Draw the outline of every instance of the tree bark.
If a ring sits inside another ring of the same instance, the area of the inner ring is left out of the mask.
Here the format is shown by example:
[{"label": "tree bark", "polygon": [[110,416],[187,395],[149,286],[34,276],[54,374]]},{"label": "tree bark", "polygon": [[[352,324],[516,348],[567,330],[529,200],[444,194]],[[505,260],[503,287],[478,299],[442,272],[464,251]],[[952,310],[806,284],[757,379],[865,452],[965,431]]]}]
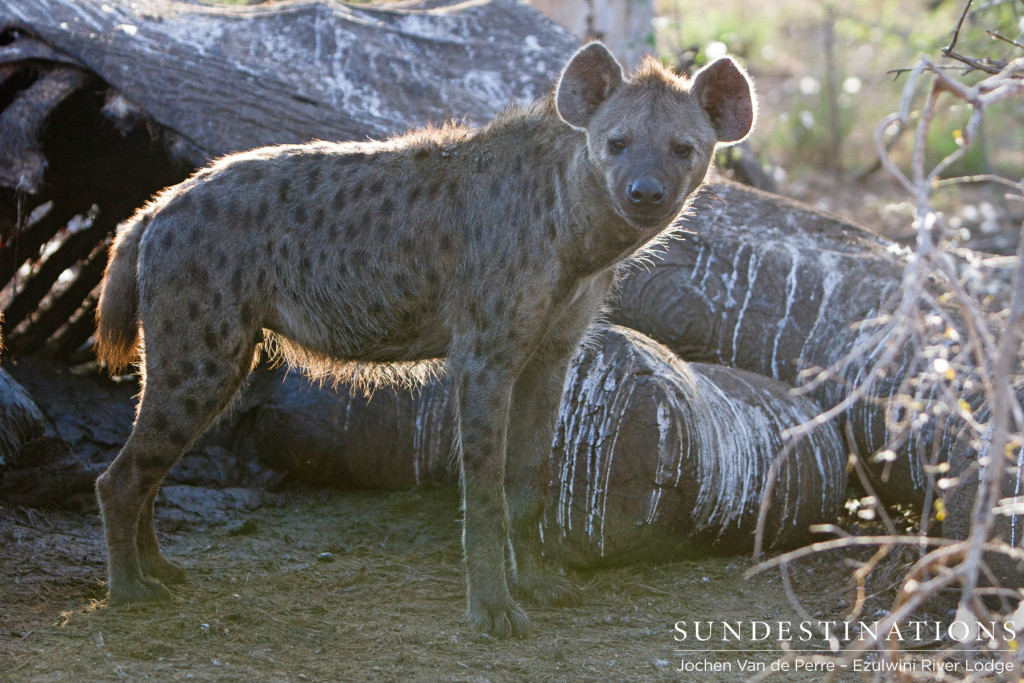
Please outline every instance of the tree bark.
[{"label": "tree bark", "polygon": [[[159,124],[177,133],[190,149],[182,150],[195,165],[218,155],[264,145],[307,141],[312,138],[346,140],[385,135],[452,118],[486,121],[512,101],[526,102],[544,94],[578,41],[531,9],[511,0],[482,3],[435,2],[392,9],[349,6],[335,2],[293,0],[250,6],[228,5],[207,6],[155,0],[142,4],[123,0],[6,0],[0,11],[0,31],[24,31],[94,73]],[[22,55],[0,53],[0,63]]]},{"label": "tree bark", "polygon": [[[886,339],[864,346],[876,328],[856,325],[887,311],[899,294],[905,250],[854,225],[791,201],[730,183],[713,183],[697,201],[693,216],[679,225],[686,232],[670,239],[624,280],[610,320],[652,336],[686,360],[721,364],[761,374],[796,386],[805,381],[804,371],[830,368],[856,349],[860,355],[833,381],[822,383],[811,395],[824,409],[838,405],[869,371],[886,346]],[[918,430],[898,449],[895,463],[873,465],[869,457],[889,444],[894,434],[886,425],[886,401],[915,366],[911,353],[900,350],[896,368],[877,384],[868,400],[856,402],[841,418],[854,434],[854,447],[872,469],[876,491],[889,502],[921,504],[927,483],[920,457],[932,447],[933,425]],[[943,449],[952,445],[958,425],[943,425]]]},{"label": "tree bark", "polygon": [[[694,552],[749,550],[769,469],[781,446],[780,431],[811,418],[819,409],[813,402],[791,396],[785,384],[749,373],[716,366],[682,363],[664,347],[629,329],[611,327],[578,353],[569,371],[550,460],[551,484],[544,534],[547,551],[575,567],[661,559]],[[316,386],[302,376],[262,373],[244,397],[234,448],[244,459],[261,461],[313,484],[403,489],[429,481],[454,481],[454,402],[448,381],[431,381],[414,394],[382,388],[369,399],[341,388],[337,393]],[[841,509],[846,487],[846,452],[836,427],[827,426],[799,444],[777,473],[766,544],[778,548],[807,540],[809,525],[833,520]]]}]

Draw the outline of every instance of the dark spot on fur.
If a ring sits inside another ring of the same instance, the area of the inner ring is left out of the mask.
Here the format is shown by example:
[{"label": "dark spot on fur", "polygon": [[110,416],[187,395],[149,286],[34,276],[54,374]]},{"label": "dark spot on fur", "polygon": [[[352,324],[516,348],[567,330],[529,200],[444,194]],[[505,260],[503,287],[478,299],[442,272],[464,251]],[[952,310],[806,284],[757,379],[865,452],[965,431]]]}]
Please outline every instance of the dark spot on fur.
[{"label": "dark spot on fur", "polygon": [[393,284],[403,295],[409,292],[410,286],[410,280],[408,275],[403,272],[399,272],[393,279]]},{"label": "dark spot on fur", "polygon": [[219,365],[215,360],[211,359],[206,359],[203,364],[203,373],[209,378],[216,377],[219,373]]},{"label": "dark spot on fur", "polygon": [[394,210],[394,201],[390,198],[386,198],[383,202],[381,206],[381,212],[384,217],[389,217],[393,214]]},{"label": "dark spot on fur", "polygon": [[212,325],[208,325],[204,327],[203,338],[204,343],[208,348],[212,350],[217,348],[219,340]]},{"label": "dark spot on fur", "polygon": [[190,318],[194,320],[199,317],[200,312],[200,308],[199,304],[195,301],[189,301],[187,308],[188,314]]},{"label": "dark spot on fur", "polygon": [[439,245],[442,251],[447,252],[451,250],[453,246],[452,236],[446,231],[441,233]]},{"label": "dark spot on fur", "polygon": [[412,256],[416,250],[416,243],[410,236],[404,236],[399,243],[399,249],[405,256]]},{"label": "dark spot on fur", "polygon": [[301,205],[296,205],[293,210],[293,215],[294,221],[298,224],[302,225],[306,223],[307,219],[307,215],[305,207]]},{"label": "dark spot on fur", "polygon": [[355,186],[352,191],[352,200],[354,201],[359,199],[363,193],[364,189],[364,185],[363,182],[358,182]]},{"label": "dark spot on fur", "polygon": [[555,191],[553,187],[549,185],[545,189],[545,203],[548,208],[554,208],[556,201],[556,195]]},{"label": "dark spot on fur", "polygon": [[428,191],[428,195],[430,200],[435,200],[439,197],[443,184],[442,179],[438,178],[433,181],[429,187]]},{"label": "dark spot on fur", "polygon": [[456,197],[458,194],[458,184],[455,180],[450,180],[446,186],[446,190],[449,197],[452,198]]},{"label": "dark spot on fur", "polygon": [[164,250],[168,250],[172,248],[174,243],[174,235],[172,231],[165,229],[161,239],[161,245]]},{"label": "dark spot on fur", "polygon": [[186,378],[191,377],[195,374],[195,366],[193,362],[188,359],[184,359],[179,362],[178,366],[179,370]]},{"label": "dark spot on fur", "polygon": [[258,215],[264,219],[264,224],[266,224],[265,218],[267,217],[270,211],[270,206],[268,198],[264,196],[260,202],[258,211]]},{"label": "dark spot on fur", "polygon": [[522,174],[523,168],[523,158],[519,155],[515,155],[513,163],[513,173],[518,176],[518,175]]},{"label": "dark spot on fur", "polygon": [[169,440],[173,446],[183,447],[188,441],[188,434],[179,429],[171,429],[168,435]]},{"label": "dark spot on fur", "polygon": [[241,269],[233,271],[230,284],[232,293],[236,299],[240,297],[242,291],[243,277]]},{"label": "dark spot on fur", "polygon": [[548,231],[550,240],[553,242],[557,240],[557,227],[553,220],[548,225]]},{"label": "dark spot on fur", "polygon": [[407,197],[407,201],[409,204],[413,204],[417,202],[420,197],[422,193],[422,189],[419,184],[413,184],[410,188]]},{"label": "dark spot on fur", "polygon": [[227,254],[223,251],[218,251],[216,259],[216,269],[223,269],[227,264]]},{"label": "dark spot on fur", "polygon": [[220,292],[216,291],[212,293],[211,302],[213,309],[219,309],[222,303],[222,296]]},{"label": "dark spot on fur", "polygon": [[427,159],[430,155],[430,148],[426,146],[420,146],[415,149],[413,155],[415,159],[419,160],[423,160]]},{"label": "dark spot on fur", "polygon": [[309,256],[304,254],[300,260],[300,271],[304,277],[308,277],[311,267],[311,262]]},{"label": "dark spot on fur", "polygon": [[312,232],[317,233],[322,230],[325,217],[323,209],[320,209],[315,212],[311,225]]},{"label": "dark spot on fur", "polygon": [[278,199],[280,203],[284,204],[289,201],[289,196],[290,184],[289,180],[286,178],[281,180],[278,186]]},{"label": "dark spot on fur", "polygon": [[376,198],[382,193],[384,184],[381,179],[377,179],[372,182],[370,189],[370,193]]},{"label": "dark spot on fur", "polygon": [[336,192],[332,200],[332,208],[337,211],[343,209],[346,203],[346,195],[344,187],[340,187]]},{"label": "dark spot on fur", "polygon": [[239,318],[242,325],[246,327],[250,326],[254,316],[254,312],[252,304],[249,302],[245,302],[240,309]]},{"label": "dark spot on fur", "polygon": [[282,241],[280,245],[280,252],[282,259],[287,260],[289,256],[289,247],[287,242]]},{"label": "dark spot on fur", "polygon": [[196,416],[199,411],[199,406],[197,400],[191,397],[187,397],[182,401],[182,405],[186,413],[190,416]]},{"label": "dark spot on fur", "polygon": [[217,202],[211,192],[205,192],[201,199],[201,210],[205,220],[212,222],[217,220],[219,216],[219,207]]},{"label": "dark spot on fur", "polygon": [[315,191],[320,179],[321,169],[318,161],[308,165],[307,172],[307,191],[312,195]]},{"label": "dark spot on fur", "polygon": [[149,414],[151,415],[150,420],[153,428],[158,431],[163,432],[168,431],[169,423],[165,415],[160,411],[153,411]]},{"label": "dark spot on fur", "polygon": [[500,198],[502,190],[502,184],[499,178],[495,177],[491,181],[489,189],[490,197],[492,200],[496,201]]}]

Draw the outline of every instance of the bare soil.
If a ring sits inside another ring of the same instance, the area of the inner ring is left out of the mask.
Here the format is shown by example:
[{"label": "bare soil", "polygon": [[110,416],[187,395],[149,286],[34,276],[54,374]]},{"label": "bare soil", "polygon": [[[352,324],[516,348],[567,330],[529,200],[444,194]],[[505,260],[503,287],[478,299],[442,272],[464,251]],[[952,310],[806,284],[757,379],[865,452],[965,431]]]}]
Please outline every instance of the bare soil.
[{"label": "bare soil", "polygon": [[[751,676],[738,670],[738,661],[773,661],[774,653],[677,654],[673,628],[676,620],[800,620],[776,571],[743,579],[750,559],[714,557],[658,566],[611,568],[571,576],[585,591],[584,607],[564,609],[527,606],[534,630],[526,640],[500,641],[471,633],[465,624],[458,495],[454,487],[426,488],[400,493],[295,491],[265,495],[257,508],[243,489],[230,492],[179,487],[157,513],[166,552],[191,570],[187,584],[174,587],[174,603],[111,609],[104,601],[104,555],[97,513],[0,507],[0,679],[14,681],[157,680],[331,681],[342,680],[456,680],[460,681],[654,679],[744,681]],[[804,562],[790,572],[795,592],[813,615],[841,617],[848,600],[849,567],[833,556]],[[713,674],[679,673],[682,660],[730,662],[733,671]],[[820,681],[820,674],[789,674],[790,681]]]}]

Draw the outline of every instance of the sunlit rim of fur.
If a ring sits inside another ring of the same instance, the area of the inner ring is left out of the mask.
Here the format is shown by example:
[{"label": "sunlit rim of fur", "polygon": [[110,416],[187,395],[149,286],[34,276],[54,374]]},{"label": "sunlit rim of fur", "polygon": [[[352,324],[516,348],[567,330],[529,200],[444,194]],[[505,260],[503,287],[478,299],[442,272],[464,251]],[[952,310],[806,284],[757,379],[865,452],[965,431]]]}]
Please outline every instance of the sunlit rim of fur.
[{"label": "sunlit rim of fur", "polygon": [[312,381],[322,386],[326,385],[335,390],[342,383],[369,398],[378,388],[389,387],[415,391],[431,380],[438,379],[444,374],[446,366],[444,359],[432,359],[407,362],[379,363],[336,359],[308,349],[277,334],[266,331],[263,346],[266,356],[272,367],[284,366],[301,371]]}]

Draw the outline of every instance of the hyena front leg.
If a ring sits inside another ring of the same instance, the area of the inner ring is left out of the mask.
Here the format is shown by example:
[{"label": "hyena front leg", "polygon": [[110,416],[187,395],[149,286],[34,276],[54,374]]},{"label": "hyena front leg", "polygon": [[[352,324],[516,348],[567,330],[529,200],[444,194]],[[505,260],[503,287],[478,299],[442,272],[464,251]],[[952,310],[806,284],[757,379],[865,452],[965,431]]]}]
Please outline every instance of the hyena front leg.
[{"label": "hyena front leg", "polygon": [[523,599],[546,605],[575,605],[581,602],[580,592],[564,578],[548,571],[542,558],[540,526],[549,488],[551,448],[558,418],[568,365],[606,297],[615,276],[609,271],[583,287],[573,302],[552,326],[516,381],[514,387],[509,430],[506,472],[506,491],[509,503],[511,535],[515,573],[515,592]]},{"label": "hyena front leg", "polygon": [[543,561],[539,526],[541,522],[549,486],[551,449],[568,363],[573,351],[555,347],[543,347],[531,361],[515,383],[509,430],[506,472],[506,486],[509,508],[515,593],[518,597],[534,603],[546,605],[577,605],[582,601],[579,591],[564,578],[547,570]]},{"label": "hyena front leg", "polygon": [[505,552],[508,536],[508,514],[504,493],[504,466],[510,399],[514,372],[478,357],[461,364],[456,375],[459,404],[459,430],[464,508],[463,542],[467,572],[469,621],[473,629],[500,637],[521,636],[528,629],[528,617],[511,598],[506,578]]}]

